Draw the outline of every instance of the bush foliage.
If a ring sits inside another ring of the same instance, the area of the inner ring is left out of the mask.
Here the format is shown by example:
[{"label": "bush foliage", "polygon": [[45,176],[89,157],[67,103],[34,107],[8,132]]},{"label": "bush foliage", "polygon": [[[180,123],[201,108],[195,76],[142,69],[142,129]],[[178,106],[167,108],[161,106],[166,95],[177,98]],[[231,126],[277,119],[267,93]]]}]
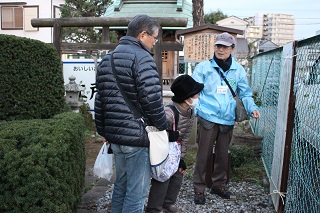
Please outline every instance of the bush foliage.
[{"label": "bush foliage", "polygon": [[231,149],[231,166],[232,168],[236,167],[240,167],[245,164],[250,162],[252,159],[252,153],[254,153],[253,147],[247,146],[241,146],[239,147],[235,146],[231,146],[230,151]]},{"label": "bush foliage", "polygon": [[58,213],[75,212],[76,207],[81,198],[81,194],[84,181],[85,165],[85,155],[84,122],[83,117],[79,114],[70,112],[57,115],[50,119],[38,119],[15,121],[6,121],[0,122],[0,212],[53,212]]},{"label": "bush foliage", "polygon": [[1,96],[0,103],[0,120],[15,120],[39,118],[42,119],[50,118],[53,116],[62,112],[65,106],[64,91],[64,84],[61,60],[56,50],[50,45],[37,40],[9,35],[0,34],[0,45],[1,49],[0,60],[0,92]]}]

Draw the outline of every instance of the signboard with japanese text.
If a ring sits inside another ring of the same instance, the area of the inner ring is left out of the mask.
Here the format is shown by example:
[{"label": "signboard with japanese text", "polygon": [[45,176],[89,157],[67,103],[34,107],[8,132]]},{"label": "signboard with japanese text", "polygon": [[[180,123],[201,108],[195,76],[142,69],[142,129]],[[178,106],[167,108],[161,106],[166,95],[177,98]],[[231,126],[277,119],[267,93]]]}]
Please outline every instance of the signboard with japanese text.
[{"label": "signboard with japanese text", "polygon": [[100,60],[99,60],[95,63],[96,62],[92,59],[64,59],[63,62],[63,67],[64,85],[69,83],[69,78],[70,76],[74,76],[76,77],[75,82],[83,87],[84,91],[82,95],[85,102],[86,103],[88,103],[90,107],[90,111],[93,112],[94,108],[95,88],[95,84],[96,68]]},{"label": "signboard with japanese text", "polygon": [[201,33],[194,34],[186,36],[185,35],[184,42],[184,61],[187,62],[199,62],[210,59],[212,56],[214,52],[214,45],[216,34],[217,33],[207,33],[203,32]]}]

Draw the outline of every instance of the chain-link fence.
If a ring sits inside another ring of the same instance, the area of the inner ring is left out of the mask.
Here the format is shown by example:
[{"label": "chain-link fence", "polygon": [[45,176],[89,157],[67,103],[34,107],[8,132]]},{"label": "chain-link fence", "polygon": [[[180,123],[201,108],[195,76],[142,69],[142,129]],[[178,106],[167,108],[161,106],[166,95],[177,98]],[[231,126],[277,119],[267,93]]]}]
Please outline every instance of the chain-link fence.
[{"label": "chain-link fence", "polygon": [[273,150],[274,146],[275,132],[277,117],[277,110],[279,90],[279,77],[281,66],[281,59],[282,47],[273,51],[262,54],[252,60],[252,87],[253,91],[257,94],[258,99],[261,104],[260,109],[262,116],[253,126],[254,132],[259,135],[263,135],[264,139],[263,141],[262,148],[263,161],[268,174],[272,173],[271,172],[273,157]]},{"label": "chain-link fence", "polygon": [[[296,53],[291,59],[293,68],[294,82],[292,94],[295,99],[295,104],[289,105],[292,99],[288,98],[287,106],[295,108],[287,111],[293,110],[294,124],[292,135],[287,134],[291,129],[287,129],[286,133],[286,137],[290,139],[290,149],[284,148],[292,151],[285,153],[282,160],[273,155],[278,152],[275,141],[279,142],[276,137],[277,127],[277,120],[279,126],[279,103],[285,100],[279,100],[280,85],[280,81],[286,81],[290,82],[290,79],[280,79],[281,74],[285,68],[283,66],[285,57],[283,55],[283,48],[279,48],[259,55],[252,59],[251,87],[256,94],[256,101],[261,103],[260,109],[262,116],[256,123],[253,119],[251,123],[255,133],[263,136],[262,149],[262,157],[268,177],[272,181],[271,174],[274,175],[273,169],[282,163],[283,169],[278,174],[281,181],[281,188],[270,192],[281,194],[279,189],[286,189],[286,198],[283,202],[282,209],[286,212],[319,212],[320,206],[320,36],[316,36],[311,38],[297,42],[295,49]],[[281,195],[279,199],[280,206],[284,197]],[[288,114],[288,123],[290,119],[290,113],[284,112]],[[285,170],[290,167],[286,175]],[[276,206],[277,211],[282,208]],[[283,178],[290,177],[284,181]]]},{"label": "chain-link fence", "polygon": [[187,74],[188,72],[188,63],[179,63],[178,72],[178,74]]},{"label": "chain-link fence", "polygon": [[320,35],[307,40],[299,41],[297,49],[294,89],[296,98],[295,105],[295,122],[291,155],[286,205],[286,212],[320,212],[320,61]]}]

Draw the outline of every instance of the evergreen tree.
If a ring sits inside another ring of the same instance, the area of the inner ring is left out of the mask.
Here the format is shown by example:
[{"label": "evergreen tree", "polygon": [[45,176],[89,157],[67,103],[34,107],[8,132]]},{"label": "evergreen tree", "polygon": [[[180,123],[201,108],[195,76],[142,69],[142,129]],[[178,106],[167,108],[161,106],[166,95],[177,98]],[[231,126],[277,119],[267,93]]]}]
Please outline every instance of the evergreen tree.
[{"label": "evergreen tree", "polygon": [[[61,8],[61,18],[74,17],[100,17],[104,14],[106,9],[112,2],[112,0],[65,0],[65,4]],[[63,27],[62,37],[65,42],[74,43],[97,43],[101,41],[101,33],[97,32],[93,27]]]},{"label": "evergreen tree", "polygon": [[228,16],[218,9],[217,11],[211,12],[204,15],[204,22],[207,24],[216,24],[217,21],[227,18]]}]

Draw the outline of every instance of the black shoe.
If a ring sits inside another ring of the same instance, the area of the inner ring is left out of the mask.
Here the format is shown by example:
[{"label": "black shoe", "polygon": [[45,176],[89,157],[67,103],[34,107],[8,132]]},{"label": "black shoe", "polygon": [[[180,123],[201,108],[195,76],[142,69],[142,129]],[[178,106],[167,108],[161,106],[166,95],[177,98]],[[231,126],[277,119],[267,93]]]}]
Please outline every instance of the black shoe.
[{"label": "black shoe", "polygon": [[172,213],[180,213],[180,210],[176,205],[172,204],[165,204],[164,203],[163,208],[165,211],[165,212]]},{"label": "black shoe", "polygon": [[205,204],[206,200],[204,194],[205,193],[195,193],[194,198],[194,203],[196,204],[200,204],[201,205]]},{"label": "black shoe", "polygon": [[211,194],[216,194],[221,197],[225,199],[230,199],[230,198],[233,194],[229,191],[228,191],[227,187],[212,187],[210,191]]}]

